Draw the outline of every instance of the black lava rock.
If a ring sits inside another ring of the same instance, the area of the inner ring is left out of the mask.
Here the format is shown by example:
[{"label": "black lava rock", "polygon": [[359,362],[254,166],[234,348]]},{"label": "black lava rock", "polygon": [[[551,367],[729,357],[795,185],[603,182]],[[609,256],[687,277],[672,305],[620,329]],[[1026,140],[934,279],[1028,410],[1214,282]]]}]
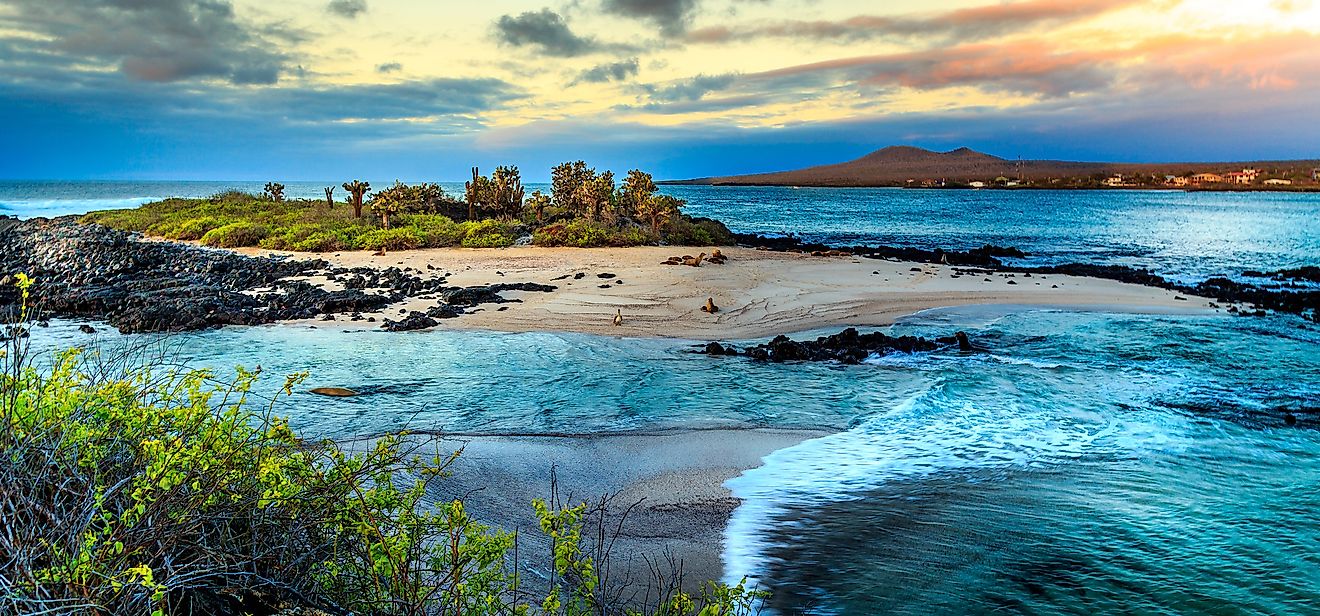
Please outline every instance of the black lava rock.
[{"label": "black lava rock", "polygon": [[[924,338],[908,336],[892,337],[880,332],[861,334],[854,328],[849,328],[837,334],[818,338],[812,341],[796,341],[782,335],[774,338],[768,343],[747,348],[742,354],[754,359],[782,362],[793,361],[836,361],[852,364],[859,363],[872,355],[882,355],[897,352],[913,353],[933,350],[939,347],[938,343]],[[710,355],[736,355],[739,351],[712,341],[704,347],[703,352]]]},{"label": "black lava rock", "polygon": [[423,313],[416,311],[412,311],[403,319],[397,322],[386,319],[382,325],[382,329],[393,332],[408,331],[424,329],[438,325],[438,321]]}]

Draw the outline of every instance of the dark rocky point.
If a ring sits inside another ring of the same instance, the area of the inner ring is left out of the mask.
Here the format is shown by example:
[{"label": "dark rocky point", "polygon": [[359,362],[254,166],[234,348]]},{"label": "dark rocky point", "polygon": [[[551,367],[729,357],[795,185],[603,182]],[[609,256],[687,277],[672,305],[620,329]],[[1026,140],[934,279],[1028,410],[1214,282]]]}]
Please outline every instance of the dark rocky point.
[{"label": "dark rocky point", "polygon": [[[468,288],[447,286],[445,277],[424,279],[397,268],[332,268],[326,261],[244,256],[233,252],[171,242],[143,241],[136,234],[79,222],[76,216],[22,221],[0,217],[0,273],[24,272],[33,277],[32,300],[43,316],[103,319],[124,333],[197,330],[228,325],[254,325],[286,320],[320,318],[330,314],[376,312],[406,299],[428,294],[441,297],[451,304],[468,307],[509,301],[498,294],[506,290],[553,292],[556,287],[531,283],[510,283]],[[0,286],[0,313],[13,313],[21,298],[12,284]],[[332,292],[295,278],[320,274],[338,282],[344,288]]]}]

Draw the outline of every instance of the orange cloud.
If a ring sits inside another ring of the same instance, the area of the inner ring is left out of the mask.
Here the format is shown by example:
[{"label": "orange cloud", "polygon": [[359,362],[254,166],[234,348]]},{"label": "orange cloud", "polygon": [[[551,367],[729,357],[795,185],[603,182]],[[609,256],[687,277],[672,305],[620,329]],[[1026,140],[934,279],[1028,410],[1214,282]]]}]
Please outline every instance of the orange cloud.
[{"label": "orange cloud", "polygon": [[1292,89],[1301,85],[1316,85],[1320,77],[1320,35],[1299,32],[1286,35],[1223,40],[1181,35],[1148,39],[1129,46],[1100,49],[1071,49],[1061,44],[1033,40],[970,44],[914,52],[854,57],[800,65],[749,75],[749,79],[780,80],[810,78],[871,86],[893,85],[922,90],[967,86],[1057,97],[1100,90],[1113,83],[1166,87],[1177,82],[1194,88],[1217,87],[1243,87],[1256,90]]}]

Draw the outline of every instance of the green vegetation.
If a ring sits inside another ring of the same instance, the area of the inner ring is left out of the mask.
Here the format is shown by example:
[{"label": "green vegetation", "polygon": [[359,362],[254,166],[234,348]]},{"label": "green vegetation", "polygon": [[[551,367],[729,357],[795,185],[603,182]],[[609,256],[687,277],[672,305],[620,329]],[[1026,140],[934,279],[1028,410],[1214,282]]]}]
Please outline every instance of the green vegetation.
[{"label": "green vegetation", "polygon": [[581,161],[561,164],[552,170],[552,194],[534,191],[526,198],[518,167],[500,166],[488,178],[473,167],[473,178],[465,184],[464,201],[456,200],[434,183],[408,185],[398,182],[372,194],[370,184],[357,180],[343,183],[351,208],[334,208],[333,187],[325,188],[326,200],[285,200],[283,184],[268,183],[262,196],[230,191],[205,199],[169,199],[132,209],[91,212],[82,220],[169,239],[198,240],[204,245],[230,248],[250,247],[307,252],[322,252],[357,249],[388,250],[459,246],[477,248],[512,246],[522,237],[539,246],[631,246],[664,243],[676,245],[728,245],[735,242],[730,231],[717,221],[692,218],[681,213],[684,201],[659,193],[650,175],[633,169],[618,188],[611,171],[598,172]]},{"label": "green vegetation", "polygon": [[[545,559],[550,579],[535,599],[522,584],[515,551],[516,534],[486,526],[468,515],[462,500],[432,502],[435,484],[445,480],[458,453],[443,453],[436,442],[396,433],[353,446],[303,440],[273,411],[275,400],[259,405],[252,389],[261,372],[240,370],[230,381],[145,356],[106,356],[81,348],[58,354],[48,368],[39,369],[30,357],[28,336],[11,336],[0,349],[0,537],[0,614],[240,614],[309,609],[330,614],[395,615],[500,614],[586,615],[606,613],[719,616],[749,613],[762,594],[741,586],[709,585],[699,598],[683,593],[675,580],[654,580],[642,605],[613,605],[608,598],[623,595],[609,584],[607,528],[586,504],[564,505],[555,498],[531,503],[550,544]],[[26,329],[28,278],[17,276],[25,300],[17,328]],[[296,374],[285,378],[281,395],[291,394],[308,375]]]},{"label": "green vegetation", "polygon": [[[453,204],[436,185],[410,186],[399,185],[379,192],[386,197],[372,203],[373,209],[379,209],[391,224],[386,228],[383,220],[359,219],[347,208],[329,209],[324,201],[289,200],[277,202],[242,193],[228,192],[206,199],[170,199],[127,210],[111,210],[91,213],[83,217],[85,221],[172,239],[199,240],[204,245],[230,248],[249,247],[310,252],[324,252],[359,249],[374,250],[398,250],[432,247],[466,246],[479,247],[513,245],[515,237],[514,224],[493,220],[458,223],[437,212]],[[399,206],[400,201],[411,205]]]}]

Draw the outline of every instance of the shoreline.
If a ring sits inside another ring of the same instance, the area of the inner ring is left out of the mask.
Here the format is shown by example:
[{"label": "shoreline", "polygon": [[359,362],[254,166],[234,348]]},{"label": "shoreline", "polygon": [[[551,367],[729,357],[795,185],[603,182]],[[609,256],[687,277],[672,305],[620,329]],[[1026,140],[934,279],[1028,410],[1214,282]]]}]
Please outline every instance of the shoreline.
[{"label": "shoreline", "polygon": [[[1214,300],[1168,290],[1097,278],[995,271],[983,268],[841,256],[824,257],[744,248],[720,248],[729,261],[697,267],[661,265],[667,257],[701,251],[668,247],[591,248],[514,247],[498,249],[437,248],[395,252],[380,257],[364,251],[311,255],[254,249],[237,249],[238,254],[299,259],[320,258],[339,268],[401,268],[422,277],[445,277],[451,284],[481,286],[513,280],[558,286],[549,293],[510,291],[503,294],[514,302],[477,308],[460,318],[440,320],[437,328],[513,332],[547,331],[702,341],[745,340],[831,328],[888,326],[903,317],[930,309],[975,305],[1008,305],[1158,313],[1214,314]],[[344,316],[278,322],[282,324],[332,326],[350,329],[378,329],[382,321],[429,309],[435,302],[422,296],[409,298],[353,320]],[[334,282],[314,275],[305,281],[331,291],[341,288]],[[701,310],[709,297],[720,310],[713,315]],[[622,314],[622,325],[613,324],[615,314]]]},{"label": "shoreline", "polygon": [[[454,476],[439,483],[429,496],[437,501],[462,497],[473,516],[508,530],[518,530],[524,553],[544,553],[544,539],[539,533],[531,505],[532,499],[550,497],[552,475],[560,497],[569,502],[598,502],[601,497],[611,498],[606,518],[611,532],[618,531],[610,559],[612,580],[630,580],[640,592],[655,565],[668,572],[669,564],[654,560],[665,556],[682,565],[684,587],[697,593],[704,582],[724,579],[724,534],[734,509],[741,503],[723,483],[761,464],[765,455],[832,433],[827,430],[746,427],[572,436],[488,435],[484,436],[437,435],[439,448],[464,448],[453,465]],[[546,563],[521,560],[518,564],[533,584],[543,581]]]},{"label": "shoreline", "polygon": [[[437,328],[513,332],[546,331],[701,341],[746,340],[832,328],[888,326],[903,317],[929,309],[977,305],[1005,305],[1122,312],[1263,315],[1270,309],[1314,320],[1320,295],[1213,278],[1196,285],[1177,284],[1149,271],[1122,266],[1074,264],[1030,268],[1005,265],[998,257],[1023,256],[1017,249],[988,246],[963,252],[887,247],[830,248],[789,238],[736,236],[743,247],[720,247],[725,259],[684,266],[679,258],[717,250],[678,247],[566,248],[519,246],[504,248],[437,248],[390,252],[297,253],[249,248],[208,248],[192,242],[152,238],[68,218],[24,222],[0,218],[0,269],[27,273],[38,281],[32,296],[50,317],[87,318],[106,322],[123,332],[192,331],[230,325],[291,324],[393,332]],[[13,288],[0,287],[0,305],[13,310],[19,300]]]}]

